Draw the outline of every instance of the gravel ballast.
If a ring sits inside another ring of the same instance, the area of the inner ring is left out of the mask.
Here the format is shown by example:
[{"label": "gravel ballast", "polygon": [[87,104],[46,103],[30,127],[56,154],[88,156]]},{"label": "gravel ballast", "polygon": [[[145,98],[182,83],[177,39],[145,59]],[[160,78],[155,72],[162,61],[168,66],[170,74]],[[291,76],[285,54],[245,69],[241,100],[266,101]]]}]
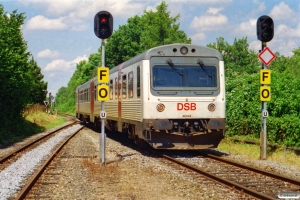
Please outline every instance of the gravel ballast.
[{"label": "gravel ballast", "polygon": [[[106,165],[101,164],[99,148],[100,144],[99,133],[93,131],[85,127],[78,135],[73,138],[57,157],[51,169],[46,170],[45,174],[56,174],[51,177],[51,184],[39,188],[39,185],[35,186],[34,191],[30,197],[34,196],[38,199],[41,193],[49,199],[127,199],[143,200],[146,199],[160,200],[202,199],[251,199],[241,193],[200,176],[181,167],[176,167],[168,162],[134,150],[121,144],[116,141],[106,137]],[[299,171],[279,164],[271,163],[267,161],[251,160],[243,156],[233,156],[229,155],[228,158],[265,169],[271,168],[281,172],[288,176],[299,177]],[[42,178],[40,178],[49,183],[49,175]],[[197,159],[191,157],[191,161]]]},{"label": "gravel ballast", "polygon": [[44,143],[40,145],[32,150],[27,152],[23,155],[15,162],[14,162],[6,168],[0,172],[0,199],[6,199],[22,187],[24,179],[30,174],[34,172],[34,170],[43,159],[48,156],[55,146],[65,138],[80,129],[82,125],[75,125],[71,127],[62,131]]}]

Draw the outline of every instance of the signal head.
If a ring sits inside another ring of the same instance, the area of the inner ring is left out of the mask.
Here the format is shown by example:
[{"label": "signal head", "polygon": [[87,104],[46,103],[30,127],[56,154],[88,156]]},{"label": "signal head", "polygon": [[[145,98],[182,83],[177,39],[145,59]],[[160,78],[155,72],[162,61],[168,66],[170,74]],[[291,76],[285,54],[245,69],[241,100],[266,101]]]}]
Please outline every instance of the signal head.
[{"label": "signal head", "polygon": [[106,38],[110,37],[113,31],[113,18],[111,14],[109,12],[105,11],[101,11],[97,13],[94,18],[94,32],[97,37],[102,39],[106,39]]},{"label": "signal head", "polygon": [[274,35],[274,24],[273,19],[268,16],[264,15],[260,17],[259,17],[257,21],[257,38],[263,42],[268,42],[272,40]]},{"label": "signal head", "polygon": [[101,17],[100,23],[101,22],[102,23],[106,23],[107,22],[107,18],[105,17]]}]

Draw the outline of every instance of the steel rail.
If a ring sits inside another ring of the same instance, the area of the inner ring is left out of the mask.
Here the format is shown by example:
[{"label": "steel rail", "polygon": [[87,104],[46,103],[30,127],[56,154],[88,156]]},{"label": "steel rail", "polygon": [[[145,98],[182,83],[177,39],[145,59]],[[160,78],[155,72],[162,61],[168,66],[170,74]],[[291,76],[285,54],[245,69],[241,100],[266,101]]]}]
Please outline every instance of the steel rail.
[{"label": "steel rail", "polygon": [[249,166],[239,163],[234,162],[227,159],[210,154],[206,154],[205,156],[209,158],[213,159],[233,165],[242,168],[253,171],[254,172],[269,176],[270,177],[284,181],[300,186],[300,180],[293,179],[288,177],[277,174],[263,170],[261,170],[261,169]]},{"label": "steel rail", "polygon": [[72,123],[59,128],[58,129],[51,132],[46,135],[45,135],[38,139],[33,141],[28,144],[25,144],[27,145],[21,147],[7,155],[0,159],[0,164],[4,163],[6,161],[14,156],[18,153],[26,149],[36,143],[57,132],[69,126],[71,126],[79,122],[76,121]]},{"label": "steel rail", "polygon": [[201,174],[213,180],[234,188],[241,191],[242,192],[256,198],[261,199],[272,200],[275,198],[261,193],[257,191],[250,189],[244,186],[234,182],[221,178],[215,175],[209,173],[198,168],[183,162],[166,155],[162,154],[161,155],[162,157],[167,159],[171,161],[187,168],[191,170]]},{"label": "steel rail", "polygon": [[54,151],[51,155],[38,170],[34,175],[32,175],[31,179],[27,181],[27,182],[18,195],[15,199],[17,200],[21,200],[25,199],[26,196],[39,178],[43,173],[44,171],[58,154],[61,150],[69,141],[71,139],[80,131],[85,127],[83,126],[73,134],[58,147],[55,152]]}]

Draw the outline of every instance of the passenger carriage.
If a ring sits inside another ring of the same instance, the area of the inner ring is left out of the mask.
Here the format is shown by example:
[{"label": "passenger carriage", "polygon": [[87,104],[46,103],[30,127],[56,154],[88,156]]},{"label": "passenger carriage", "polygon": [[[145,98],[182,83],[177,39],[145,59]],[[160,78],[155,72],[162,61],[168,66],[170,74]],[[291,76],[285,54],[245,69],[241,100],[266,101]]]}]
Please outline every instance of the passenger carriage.
[{"label": "passenger carriage", "polygon": [[[193,149],[216,148],[225,135],[225,78],[223,57],[219,51],[206,47],[188,44],[172,44],[157,47],[150,49],[115,67],[110,69],[109,82],[109,100],[105,101],[105,110],[107,114],[105,124],[106,128],[113,131],[124,132],[131,138],[138,142],[144,141],[150,144],[153,148],[160,149]],[[100,120],[101,102],[97,100],[97,86],[99,85],[97,77],[96,77],[76,88],[76,116],[83,121],[91,122],[100,125]]]}]

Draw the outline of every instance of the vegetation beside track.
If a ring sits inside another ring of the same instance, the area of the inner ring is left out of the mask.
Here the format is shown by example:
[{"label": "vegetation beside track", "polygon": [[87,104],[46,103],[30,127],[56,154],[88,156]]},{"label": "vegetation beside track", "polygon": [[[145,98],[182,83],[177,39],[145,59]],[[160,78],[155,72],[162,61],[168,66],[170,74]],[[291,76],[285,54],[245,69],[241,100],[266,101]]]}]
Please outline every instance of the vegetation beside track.
[{"label": "vegetation beside track", "polygon": [[[241,155],[253,160],[257,160],[260,159],[260,146],[258,145],[248,144],[239,142],[235,142],[229,139],[225,138],[219,145],[218,150],[220,150],[233,155]],[[272,161],[290,166],[293,166],[300,170],[300,168],[299,155],[298,155],[293,151],[288,150],[285,152],[283,147],[275,148],[268,147],[268,156],[267,160]]]},{"label": "vegetation beside track", "polygon": [[[15,139],[32,132],[38,128],[32,126],[22,117],[22,111],[26,108],[28,104],[42,103],[45,100],[47,92],[47,82],[43,81],[44,76],[41,72],[41,68],[37,64],[33,57],[33,53],[29,53],[27,42],[24,40],[22,32],[22,26],[26,17],[24,13],[18,13],[17,10],[10,12],[12,13],[5,12],[3,5],[0,4],[0,64],[0,117],[1,121],[0,134],[0,143],[9,139],[14,141]],[[23,133],[16,133],[21,129]]]},{"label": "vegetation beside track", "polygon": [[13,134],[6,134],[0,135],[0,148],[10,145],[16,142],[18,142],[24,139],[25,138],[48,129],[64,124],[66,121],[64,117],[53,115],[47,114],[45,111],[45,106],[36,104],[31,106],[27,107],[23,113],[23,117],[21,117],[17,120],[16,120],[14,125],[12,129],[13,129]]}]

